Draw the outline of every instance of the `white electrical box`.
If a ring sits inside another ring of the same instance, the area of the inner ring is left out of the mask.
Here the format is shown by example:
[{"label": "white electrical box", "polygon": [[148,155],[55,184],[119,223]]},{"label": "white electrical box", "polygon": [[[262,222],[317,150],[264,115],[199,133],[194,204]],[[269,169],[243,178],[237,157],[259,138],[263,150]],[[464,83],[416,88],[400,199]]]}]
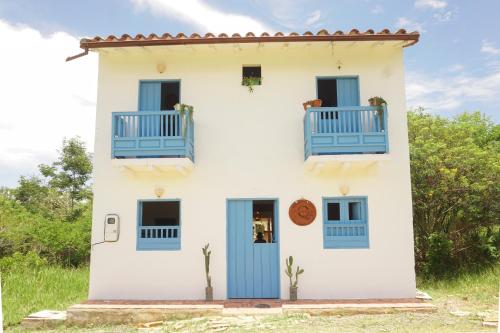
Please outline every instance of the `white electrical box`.
[{"label": "white electrical box", "polygon": [[118,241],[119,237],[119,216],[115,214],[109,214],[105,216],[104,237],[104,241],[107,242],[114,242]]}]

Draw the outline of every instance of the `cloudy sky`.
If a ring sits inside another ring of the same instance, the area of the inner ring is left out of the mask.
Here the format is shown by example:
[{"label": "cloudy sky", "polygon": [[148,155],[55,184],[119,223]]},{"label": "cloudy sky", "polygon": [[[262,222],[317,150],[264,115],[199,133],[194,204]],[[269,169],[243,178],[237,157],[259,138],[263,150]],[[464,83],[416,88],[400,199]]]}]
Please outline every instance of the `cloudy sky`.
[{"label": "cloudy sky", "polygon": [[47,163],[54,159],[64,137],[81,136],[92,150],[93,144],[97,70],[97,60],[94,54],[68,63],[64,62],[65,57],[79,52],[78,41],[81,37],[92,37],[96,35],[144,33],[211,32],[317,31],[325,27],[328,31],[372,28],[376,30],[404,28],[422,32],[421,42],[406,50],[407,88],[408,106],[424,106],[432,112],[448,116],[467,110],[480,110],[491,116],[496,122],[500,121],[500,42],[498,14],[500,10],[500,0],[240,0],[96,0],[78,1],[56,0],[0,0],[0,38],[2,42],[0,53],[0,186],[14,186],[20,174],[35,174],[38,163]]}]

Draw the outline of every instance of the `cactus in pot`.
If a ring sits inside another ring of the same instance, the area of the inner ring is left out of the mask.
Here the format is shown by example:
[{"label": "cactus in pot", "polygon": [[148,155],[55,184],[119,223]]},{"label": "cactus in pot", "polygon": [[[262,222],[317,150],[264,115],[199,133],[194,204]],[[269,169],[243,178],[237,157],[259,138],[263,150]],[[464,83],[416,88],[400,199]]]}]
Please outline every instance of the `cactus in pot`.
[{"label": "cactus in pot", "polygon": [[[302,269],[298,265],[294,273],[293,270],[293,258],[294,257],[290,256],[286,259],[286,265],[285,274],[289,277],[290,283],[290,299],[291,301],[295,301],[297,300],[298,280],[298,276],[303,273],[304,273],[304,269]],[[293,278],[295,274],[295,281],[293,281]]]},{"label": "cactus in pot", "polygon": [[209,243],[208,243],[202,248],[203,256],[204,254],[205,266],[205,270],[206,276],[207,286],[205,289],[205,296],[206,301],[212,301],[213,299],[213,289],[211,283],[211,277],[209,271],[210,262],[211,250],[209,250]]}]

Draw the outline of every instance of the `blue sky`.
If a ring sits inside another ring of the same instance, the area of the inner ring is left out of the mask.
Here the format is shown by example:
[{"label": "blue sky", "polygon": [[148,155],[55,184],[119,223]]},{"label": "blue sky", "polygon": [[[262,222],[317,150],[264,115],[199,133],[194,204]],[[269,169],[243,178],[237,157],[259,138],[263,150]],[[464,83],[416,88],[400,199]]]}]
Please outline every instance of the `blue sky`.
[{"label": "blue sky", "polygon": [[[37,164],[55,159],[55,151],[64,137],[79,135],[87,142],[92,151],[94,129],[96,58],[91,55],[68,65],[61,60],[66,56],[79,52],[78,38],[112,34],[199,32],[294,31],[317,31],[325,27],[328,31],[372,28],[376,30],[404,28],[421,31],[421,41],[415,46],[405,49],[405,56],[408,106],[425,106],[431,112],[449,116],[463,111],[480,110],[491,116],[494,121],[500,121],[500,45],[499,0],[329,0],[240,0],[236,1],[208,0],[99,0],[79,1],[55,0],[0,0],[0,37],[12,43],[7,52],[0,53],[0,88],[7,93],[2,107],[13,111],[8,113],[2,112],[0,123],[0,185],[13,186],[20,174],[35,173]],[[31,112],[38,123],[48,124],[44,131],[33,124],[32,137],[26,137],[25,118]],[[35,89],[34,98],[19,102],[27,88]],[[44,119],[36,109],[49,110]],[[51,126],[48,121],[55,118],[61,121]],[[23,74],[31,79],[29,84],[22,80]]]}]

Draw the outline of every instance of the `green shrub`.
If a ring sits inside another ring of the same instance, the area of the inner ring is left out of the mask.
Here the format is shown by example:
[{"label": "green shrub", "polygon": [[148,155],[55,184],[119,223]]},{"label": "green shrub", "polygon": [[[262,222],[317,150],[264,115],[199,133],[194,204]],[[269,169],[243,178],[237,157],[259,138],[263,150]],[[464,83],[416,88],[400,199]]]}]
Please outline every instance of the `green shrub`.
[{"label": "green shrub", "polygon": [[36,270],[47,265],[47,260],[40,257],[36,252],[31,251],[25,254],[22,254],[18,252],[15,253],[11,256],[0,258],[0,272],[3,274],[7,272],[13,271]]},{"label": "green shrub", "polygon": [[448,239],[446,235],[442,233],[432,233],[429,238],[429,245],[427,253],[427,261],[425,264],[425,271],[427,275],[431,275],[435,276],[440,277],[450,276],[454,267],[452,255],[453,243],[452,241]]}]

